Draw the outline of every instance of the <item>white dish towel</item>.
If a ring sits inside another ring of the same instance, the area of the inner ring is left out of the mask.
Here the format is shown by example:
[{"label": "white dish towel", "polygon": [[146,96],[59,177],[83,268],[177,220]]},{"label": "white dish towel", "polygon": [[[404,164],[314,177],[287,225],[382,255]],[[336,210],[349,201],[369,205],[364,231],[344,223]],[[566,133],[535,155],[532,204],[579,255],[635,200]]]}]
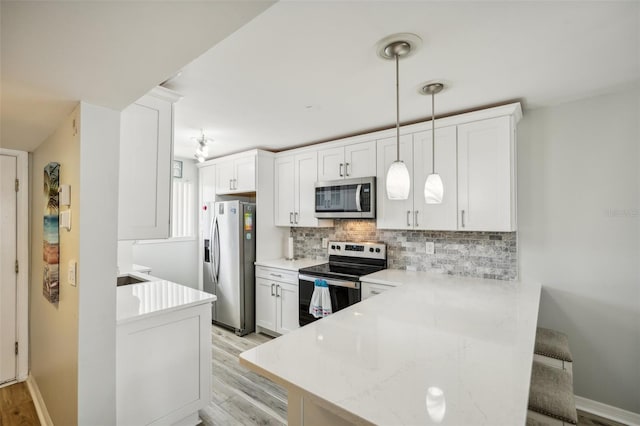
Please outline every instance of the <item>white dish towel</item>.
[{"label": "white dish towel", "polygon": [[309,313],[315,317],[313,318],[322,318],[332,314],[332,307],[328,285],[326,281],[322,279],[316,279],[314,283],[314,290],[311,299]]}]

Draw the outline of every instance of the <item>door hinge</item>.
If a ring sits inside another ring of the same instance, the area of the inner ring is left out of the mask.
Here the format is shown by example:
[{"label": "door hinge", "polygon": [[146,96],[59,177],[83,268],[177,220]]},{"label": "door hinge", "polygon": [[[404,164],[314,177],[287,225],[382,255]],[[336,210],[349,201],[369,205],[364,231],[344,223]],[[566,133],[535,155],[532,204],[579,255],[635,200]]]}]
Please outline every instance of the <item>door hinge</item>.
[{"label": "door hinge", "polygon": [[17,342],[15,342],[15,355],[18,355],[19,351],[19,343]]},{"label": "door hinge", "polygon": [[19,262],[17,259],[15,262],[15,273],[18,274],[19,272]]},{"label": "door hinge", "polygon": [[20,182],[19,184],[19,179],[15,179],[15,192],[18,192],[19,190]]}]

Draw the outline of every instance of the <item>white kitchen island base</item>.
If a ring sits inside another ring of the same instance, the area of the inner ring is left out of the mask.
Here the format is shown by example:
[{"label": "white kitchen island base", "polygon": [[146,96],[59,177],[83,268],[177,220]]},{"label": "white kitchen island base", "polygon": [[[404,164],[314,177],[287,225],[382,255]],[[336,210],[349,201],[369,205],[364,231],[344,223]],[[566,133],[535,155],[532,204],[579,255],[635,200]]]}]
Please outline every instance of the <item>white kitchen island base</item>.
[{"label": "white kitchen island base", "polygon": [[157,281],[118,287],[118,316],[116,362],[116,394],[117,422],[118,426],[159,425],[186,426],[201,423],[197,412],[210,402],[211,345],[210,339],[211,327],[211,302],[216,299],[211,295],[167,281]]}]

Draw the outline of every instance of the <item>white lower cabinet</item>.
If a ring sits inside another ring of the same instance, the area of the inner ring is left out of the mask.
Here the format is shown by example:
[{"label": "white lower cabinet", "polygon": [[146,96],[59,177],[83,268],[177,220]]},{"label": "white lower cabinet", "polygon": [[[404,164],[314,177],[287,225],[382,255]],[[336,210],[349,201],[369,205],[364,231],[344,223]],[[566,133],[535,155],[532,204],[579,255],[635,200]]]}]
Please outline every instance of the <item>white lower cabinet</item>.
[{"label": "white lower cabinet", "polygon": [[298,296],[298,272],[257,266],[256,271],[256,330],[268,333],[284,334],[299,327],[298,312],[299,301]]}]

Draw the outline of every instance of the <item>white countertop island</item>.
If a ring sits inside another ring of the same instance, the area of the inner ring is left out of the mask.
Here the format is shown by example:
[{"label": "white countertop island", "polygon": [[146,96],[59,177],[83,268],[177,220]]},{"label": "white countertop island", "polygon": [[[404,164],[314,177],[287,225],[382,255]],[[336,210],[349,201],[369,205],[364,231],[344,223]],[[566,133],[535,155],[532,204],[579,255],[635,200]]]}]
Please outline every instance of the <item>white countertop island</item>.
[{"label": "white countertop island", "polygon": [[531,282],[516,282],[463,278],[428,273],[396,271],[379,279],[402,279],[402,285],[241,354],[240,363],[284,386],[289,392],[289,424],[344,424],[355,423],[389,425],[441,424],[446,425],[525,425],[530,377],[541,285]]},{"label": "white countertop island", "polygon": [[127,273],[132,276],[150,281],[117,287],[116,370],[116,411],[117,425],[195,425],[199,423],[198,411],[210,402],[211,338],[211,303],[217,300],[215,296],[176,283],[139,273]]}]

